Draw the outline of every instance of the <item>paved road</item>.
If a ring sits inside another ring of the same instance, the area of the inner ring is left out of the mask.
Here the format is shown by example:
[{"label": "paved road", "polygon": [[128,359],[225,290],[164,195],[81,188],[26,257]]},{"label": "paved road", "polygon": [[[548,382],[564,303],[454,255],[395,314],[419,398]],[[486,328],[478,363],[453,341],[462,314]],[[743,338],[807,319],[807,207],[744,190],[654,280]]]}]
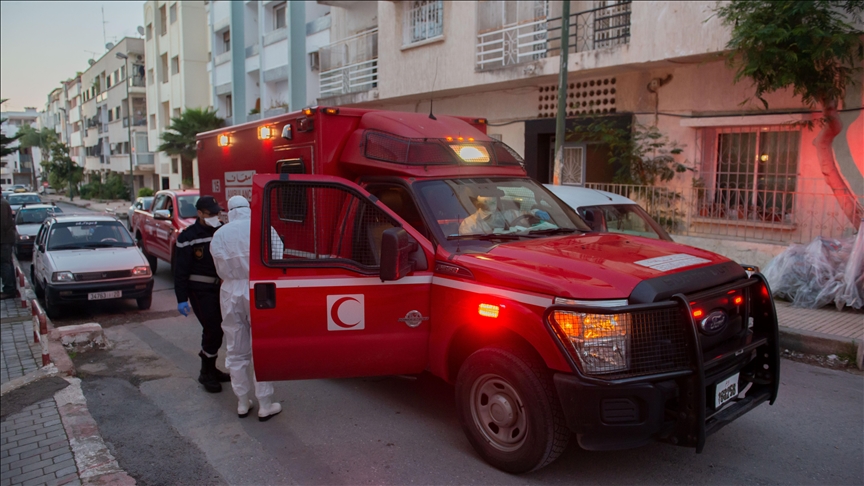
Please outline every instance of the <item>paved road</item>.
[{"label": "paved road", "polygon": [[285,412],[267,423],[236,418],[234,397],[228,388],[221,394],[206,394],[196,382],[201,327],[194,318],[177,316],[168,266],[162,262],[158,271],[153,310],[139,313],[133,304],[103,303],[69,315],[58,324],[88,320],[102,323],[113,348],[78,354],[74,358],[91,413],[121,466],[142,484],[519,484],[674,483],[761,484],[864,484],[864,380],[860,374],[830,370],[783,360],[781,394],[775,406],[762,405],[708,439],[704,454],[660,444],[623,452],[586,452],[572,444],[559,460],[541,471],[515,477],[490,468],[475,454],[462,433],[455,412],[452,387],[429,375],[289,382],[276,383],[276,394]]}]

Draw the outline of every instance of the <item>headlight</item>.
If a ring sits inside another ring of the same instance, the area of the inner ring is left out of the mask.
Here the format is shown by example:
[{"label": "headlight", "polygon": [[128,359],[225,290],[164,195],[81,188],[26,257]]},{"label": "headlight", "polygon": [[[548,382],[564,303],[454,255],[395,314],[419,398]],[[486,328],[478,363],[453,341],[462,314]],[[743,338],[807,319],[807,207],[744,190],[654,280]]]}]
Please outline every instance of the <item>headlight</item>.
[{"label": "headlight", "polygon": [[25,240],[25,241],[30,239],[32,237],[29,235],[19,235],[19,240]]},{"label": "headlight", "polygon": [[74,281],[74,275],[70,272],[54,272],[52,276],[52,281],[57,282],[70,282]]},{"label": "headlight", "polygon": [[152,273],[149,266],[138,266],[134,268],[133,267],[132,274],[134,276],[148,276]]},{"label": "headlight", "polygon": [[577,358],[583,371],[588,374],[599,374],[625,370],[629,368],[629,355],[631,335],[631,314],[593,314],[578,312],[557,310],[553,312],[552,317],[559,330],[559,334],[570,352]]}]

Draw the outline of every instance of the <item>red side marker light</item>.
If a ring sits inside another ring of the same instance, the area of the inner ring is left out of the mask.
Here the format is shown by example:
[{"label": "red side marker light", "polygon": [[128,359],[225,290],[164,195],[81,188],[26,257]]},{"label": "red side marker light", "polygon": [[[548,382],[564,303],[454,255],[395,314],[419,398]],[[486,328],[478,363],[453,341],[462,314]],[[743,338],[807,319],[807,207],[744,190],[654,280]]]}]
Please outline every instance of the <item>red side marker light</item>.
[{"label": "red side marker light", "polygon": [[734,298],[734,304],[738,305],[742,303],[743,301],[743,297],[739,296],[738,296]]},{"label": "red side marker light", "polygon": [[490,304],[481,303],[478,308],[478,312],[480,316],[488,317],[493,318],[497,318],[499,314],[499,306]]}]

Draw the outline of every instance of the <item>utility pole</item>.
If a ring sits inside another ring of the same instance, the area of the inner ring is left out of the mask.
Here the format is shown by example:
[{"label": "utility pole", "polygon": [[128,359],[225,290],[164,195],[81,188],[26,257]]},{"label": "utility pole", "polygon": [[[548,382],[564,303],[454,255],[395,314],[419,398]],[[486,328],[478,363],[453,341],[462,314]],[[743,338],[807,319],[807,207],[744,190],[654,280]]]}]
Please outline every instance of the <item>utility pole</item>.
[{"label": "utility pole", "polygon": [[59,107],[58,109],[63,111],[64,115],[64,134],[65,142],[67,146],[68,150],[67,159],[67,177],[69,188],[69,198],[71,202],[73,199],[72,167],[71,150],[71,142],[68,135],[68,113],[65,108]]},{"label": "utility pole", "polygon": [[567,96],[568,66],[570,0],[565,0],[562,4],[562,18],[560,48],[561,48],[560,59],[557,114],[556,121],[555,155],[553,175],[553,179],[552,183],[556,185],[561,184],[561,171],[563,160],[563,145],[565,137],[566,118]]},{"label": "utility pole", "polygon": [[127,123],[128,149],[129,160],[130,178],[129,191],[130,189],[130,199],[133,205],[134,205],[136,197],[134,190],[134,170],[132,148],[133,143],[131,134],[132,116],[132,105],[129,93],[129,86],[131,79],[128,64],[128,55],[117,51],[116,58],[125,60],[125,75],[124,80],[126,87],[127,109],[127,115],[126,119]]}]

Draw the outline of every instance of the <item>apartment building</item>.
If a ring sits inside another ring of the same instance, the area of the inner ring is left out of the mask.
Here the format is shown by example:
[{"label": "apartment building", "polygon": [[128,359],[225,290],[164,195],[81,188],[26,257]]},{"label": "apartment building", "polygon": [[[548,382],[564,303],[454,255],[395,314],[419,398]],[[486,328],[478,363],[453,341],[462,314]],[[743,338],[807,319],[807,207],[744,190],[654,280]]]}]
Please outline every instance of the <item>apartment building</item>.
[{"label": "apartment building", "polygon": [[[4,189],[13,184],[24,184],[36,189],[39,182],[41,171],[40,165],[41,161],[41,155],[38,147],[22,148],[17,140],[10,144],[8,148],[18,148],[14,153],[0,157],[0,183]],[[0,119],[4,120],[0,126],[2,133],[8,137],[14,137],[23,125],[39,129],[41,125],[40,114],[35,107],[25,107],[25,111],[8,111],[0,112]]]},{"label": "apartment building", "polygon": [[[716,2],[641,2],[613,1],[570,1],[567,107],[567,130],[590,123],[591,117],[603,116],[624,127],[655,125],[685,150],[676,158],[694,168],[664,185],[666,197],[655,200],[656,188],[623,187],[612,183],[617,167],[608,164],[608,147],[597,141],[565,142],[561,182],[608,189],[639,199],[645,205],[663,206],[675,234],[782,243],[810,241],[815,235],[840,236],[853,233],[855,227],[844,215],[820,173],[812,141],[818,132],[793,123],[815,116],[789,91],[768,95],[770,111],[757,104],[740,104],[753,94],[748,82],[733,83],[734,74],[721,57],[731,33],[711,14]],[[545,183],[553,181],[555,132],[563,2],[549,0],[457,2],[434,0],[391,2],[318,1],[330,7],[330,42],[318,49],[319,70],[318,103],[480,117],[489,119],[488,132],[524,155],[527,174]],[[844,131],[833,143],[846,183],[864,201],[864,118],[860,85],[851,88],[843,104]]]},{"label": "apartment building", "polygon": [[[211,93],[208,69],[208,43],[206,1],[172,1],[152,0],[145,3],[144,8],[147,86],[146,91],[148,111],[147,122],[149,144],[155,151],[161,143],[161,135],[171,124],[171,118],[176,117],[189,108],[206,108],[210,106]],[[193,160],[184,160],[177,156],[170,156],[163,152],[155,152],[155,173],[159,180],[157,187],[162,189],[197,186],[197,163]]]},{"label": "apartment building", "polygon": [[323,2],[305,1],[251,1],[235,2],[220,0],[208,3],[208,23],[211,61],[208,67],[211,81],[213,105],[229,126],[272,116],[315,104],[319,94],[317,53],[320,47],[330,43],[330,7]]},{"label": "apartment building", "polygon": [[66,83],[64,87],[71,91],[68,112],[71,128],[70,140],[74,149],[79,136],[85,176],[85,181],[102,180],[112,173],[118,173],[128,177],[131,171],[133,178],[133,193],[142,187],[159,188],[159,181],[154,169],[154,156],[148,142],[145,73],[144,40],[126,37],[111,47],[99,60],[92,60],[89,68],[80,75],[80,82],[76,79]]}]

